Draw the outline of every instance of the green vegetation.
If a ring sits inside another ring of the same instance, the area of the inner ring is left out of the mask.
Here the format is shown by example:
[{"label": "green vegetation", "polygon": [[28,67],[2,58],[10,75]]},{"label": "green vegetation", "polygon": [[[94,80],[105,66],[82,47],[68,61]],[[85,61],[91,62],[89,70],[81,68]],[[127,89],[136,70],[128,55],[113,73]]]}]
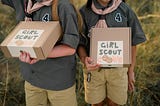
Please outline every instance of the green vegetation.
[{"label": "green vegetation", "polygon": [[[136,80],[135,87],[136,85],[135,92],[131,94],[130,93],[126,106],[159,106],[160,104],[160,42],[160,35],[159,37],[160,29],[160,4],[159,0],[140,0],[142,1],[136,0],[127,0],[128,5],[130,5],[139,17],[141,23],[145,33],[147,37],[147,42],[138,46],[137,61],[136,69],[135,70]],[[21,76],[19,70],[19,64],[17,59],[9,59],[5,58],[2,52],[0,51],[0,102],[0,106],[25,106],[24,90],[23,85],[24,81]],[[15,12],[10,8],[1,4],[0,5],[0,42],[4,41],[3,40],[11,30],[15,27],[16,23],[15,18]],[[82,66],[80,62],[78,60],[77,73],[77,96],[79,104],[79,106],[87,106],[87,105],[84,101],[84,95]],[[77,7],[80,7],[80,5],[84,4],[86,0],[74,0],[74,3],[75,1]]]}]

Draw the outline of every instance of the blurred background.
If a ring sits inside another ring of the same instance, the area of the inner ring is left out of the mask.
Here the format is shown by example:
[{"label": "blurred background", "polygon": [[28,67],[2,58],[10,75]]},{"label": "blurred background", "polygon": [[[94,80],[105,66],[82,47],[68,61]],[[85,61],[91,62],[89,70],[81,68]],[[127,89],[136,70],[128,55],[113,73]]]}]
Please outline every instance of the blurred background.
[{"label": "blurred background", "polygon": [[[126,105],[124,106],[160,106],[160,0],[126,0],[126,3],[134,10],[138,17],[140,21],[144,31],[147,37],[147,41],[144,43],[138,46],[137,61],[135,71],[136,80],[135,87],[136,85],[135,92],[133,93],[129,94],[128,101]],[[24,89],[23,84],[24,82],[19,71],[19,63],[18,59],[11,59],[5,58],[2,52],[0,50],[0,106],[25,106]],[[0,44],[4,39],[16,25],[15,15],[15,11],[9,7],[4,5],[3,6],[0,2]],[[84,100],[84,93],[83,82],[82,67],[80,61],[76,61],[78,62],[77,69],[77,92],[78,106],[89,106],[89,104],[86,104]],[[79,8],[84,4],[86,3],[86,0],[73,0],[77,8]]]}]

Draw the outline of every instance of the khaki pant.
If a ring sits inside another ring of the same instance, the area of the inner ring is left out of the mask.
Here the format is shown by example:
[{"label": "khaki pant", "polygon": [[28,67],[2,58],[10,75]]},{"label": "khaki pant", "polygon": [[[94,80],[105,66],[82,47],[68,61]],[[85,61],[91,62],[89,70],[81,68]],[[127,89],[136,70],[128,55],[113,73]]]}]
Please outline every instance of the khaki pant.
[{"label": "khaki pant", "polygon": [[36,87],[25,81],[25,85],[26,101],[26,106],[77,106],[77,103],[75,89],[75,85],[67,89],[59,91],[47,90]]},{"label": "khaki pant", "polygon": [[107,97],[117,104],[122,105],[126,103],[127,99],[128,82],[127,69],[128,68],[112,68],[110,69],[102,69],[99,71],[92,71],[91,74],[91,81],[89,82],[87,82],[87,71],[84,70],[84,76],[85,94],[85,98],[86,102],[92,104],[96,104],[101,102]]}]

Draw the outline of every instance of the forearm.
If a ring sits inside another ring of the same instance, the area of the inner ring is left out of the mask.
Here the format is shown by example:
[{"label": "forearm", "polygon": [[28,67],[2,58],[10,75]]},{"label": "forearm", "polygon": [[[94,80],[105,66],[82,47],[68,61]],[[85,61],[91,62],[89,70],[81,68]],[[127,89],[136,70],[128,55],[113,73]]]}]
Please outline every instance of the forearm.
[{"label": "forearm", "polygon": [[135,75],[134,77],[134,69],[136,61],[136,46],[132,46],[132,51],[131,49],[132,53],[132,61],[131,65],[128,69],[128,90],[132,92],[133,91],[134,91]]},{"label": "forearm", "polygon": [[61,44],[63,45],[58,45],[54,47],[48,56],[48,58],[53,58],[67,56],[72,55],[77,51],[75,49],[67,45]]},{"label": "forearm", "polygon": [[78,49],[78,54],[80,58],[80,59],[84,64],[85,62],[85,57],[87,57],[87,54],[85,48],[83,46],[79,46]]},{"label": "forearm", "polygon": [[136,62],[136,46],[132,46],[131,50],[132,54],[132,58],[131,56],[132,60],[131,65],[128,69],[130,71],[134,71],[134,69]]}]

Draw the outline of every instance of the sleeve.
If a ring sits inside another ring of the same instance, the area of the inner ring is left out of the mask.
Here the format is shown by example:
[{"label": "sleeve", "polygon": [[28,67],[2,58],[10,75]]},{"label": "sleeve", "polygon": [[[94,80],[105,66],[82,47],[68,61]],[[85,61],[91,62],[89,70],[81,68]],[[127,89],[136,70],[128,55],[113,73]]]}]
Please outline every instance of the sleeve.
[{"label": "sleeve", "polygon": [[19,1],[14,1],[14,5],[16,13],[16,20],[19,21],[20,21],[24,20],[25,14],[25,6],[24,1],[26,0],[17,0]]},{"label": "sleeve", "polygon": [[8,5],[9,6],[13,8],[14,8],[14,4],[13,4],[12,0],[1,0],[2,4]]},{"label": "sleeve", "polygon": [[146,41],[146,38],[142,28],[138,19],[136,15],[133,11],[134,10],[129,9],[128,16],[129,17],[128,20],[128,26],[131,27],[132,33],[132,46],[133,46],[137,45]]},{"label": "sleeve", "polygon": [[38,2],[42,2],[42,0],[35,0]]},{"label": "sleeve", "polygon": [[67,3],[61,3],[60,5],[59,3],[58,10],[60,21],[62,28],[63,32],[63,36],[61,41],[60,43],[69,45],[71,47],[76,49],[79,43],[79,36],[78,27],[78,23],[77,25],[78,21],[76,11],[75,11],[73,6],[71,4]]},{"label": "sleeve", "polygon": [[24,0],[16,0],[18,1],[12,0],[2,0],[2,3],[11,7],[15,10],[16,14],[16,19],[17,21],[21,21],[24,20],[25,15],[24,10],[25,12],[24,7]]},{"label": "sleeve", "polygon": [[86,25],[85,14],[83,10],[84,8],[83,6],[80,10],[80,13],[82,17],[83,23],[82,30],[81,34],[82,34],[80,37],[80,41],[79,45],[86,46],[87,46],[88,41],[87,37],[88,33],[87,24]]}]

